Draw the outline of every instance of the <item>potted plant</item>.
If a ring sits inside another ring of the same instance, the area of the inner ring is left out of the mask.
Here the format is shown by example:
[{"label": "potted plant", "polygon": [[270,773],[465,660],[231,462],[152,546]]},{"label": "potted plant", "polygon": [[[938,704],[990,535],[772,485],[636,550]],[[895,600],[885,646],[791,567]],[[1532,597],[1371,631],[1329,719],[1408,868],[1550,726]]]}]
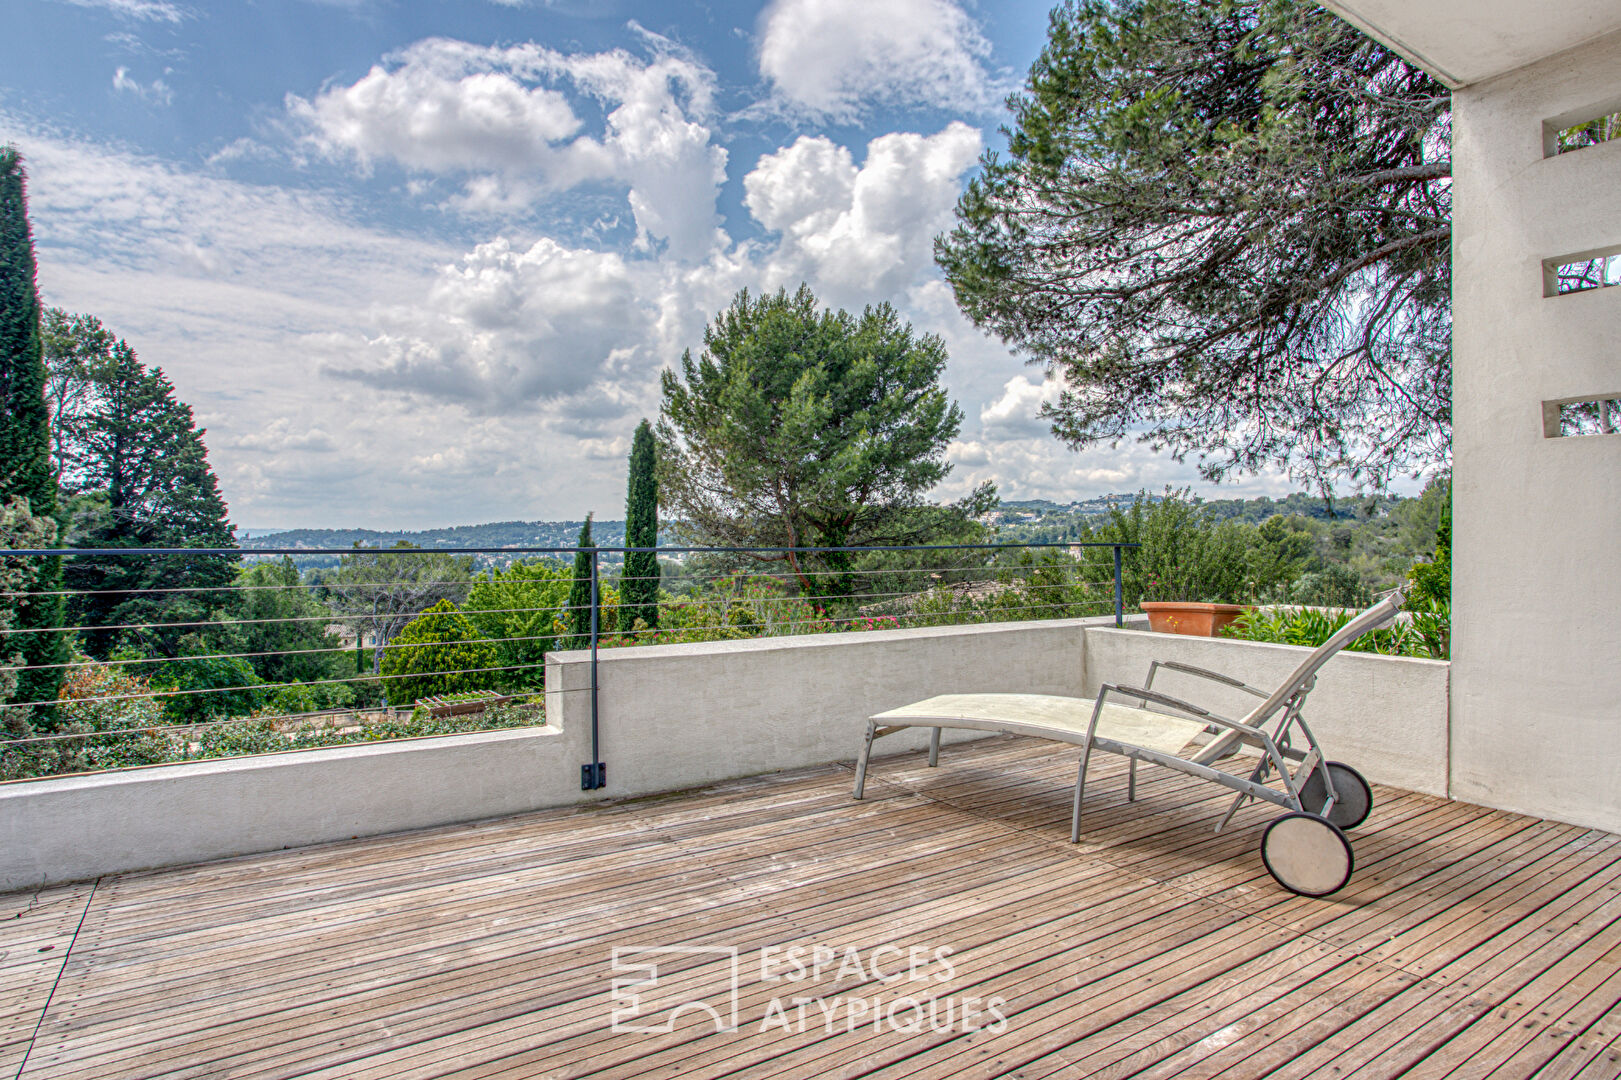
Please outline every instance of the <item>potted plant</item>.
[{"label": "potted plant", "polygon": [[1195,636],[1215,636],[1249,608],[1237,602],[1251,594],[1247,576],[1249,536],[1234,522],[1210,522],[1203,508],[1167,500],[1154,508],[1142,531],[1141,598],[1138,605],[1148,617],[1152,631]]},{"label": "potted plant", "polygon": [[1220,630],[1234,622],[1240,615],[1249,610],[1248,605],[1184,600],[1142,600],[1139,606],[1148,617],[1151,630],[1157,632],[1210,637],[1217,636]]}]

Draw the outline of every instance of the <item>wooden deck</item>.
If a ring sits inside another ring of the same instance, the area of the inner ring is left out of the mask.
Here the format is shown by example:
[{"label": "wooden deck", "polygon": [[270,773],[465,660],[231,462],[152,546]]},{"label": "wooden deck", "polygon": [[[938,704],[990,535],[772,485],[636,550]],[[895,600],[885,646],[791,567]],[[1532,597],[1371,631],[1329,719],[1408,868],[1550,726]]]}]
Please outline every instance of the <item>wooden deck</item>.
[{"label": "wooden deck", "polygon": [[[34,1078],[211,1077],[842,1077],[1538,1077],[1621,1077],[1621,847],[1616,836],[1383,788],[1356,842],[1358,869],[1349,888],[1329,902],[1292,898],[1271,884],[1256,852],[1267,809],[1248,807],[1225,834],[1210,832],[1223,798],[1215,787],[1149,768],[1130,807],[1118,758],[1100,763],[1079,847],[1066,843],[1072,751],[1005,737],[944,750],[939,771],[912,757],[877,762],[863,804],[850,801],[851,770],[835,765],[671,796],[272,854],[0,897],[0,1075]],[[643,1025],[672,1019],[666,1006],[691,995],[730,1019],[730,953],[738,949],[737,1031],[719,1032],[711,1015],[687,1008],[664,1033],[612,1032],[614,947],[709,946],[712,951],[659,954],[660,985],[643,989]],[[762,980],[759,949],[822,945],[838,959],[816,980]],[[965,1007],[997,1010],[963,1028]],[[904,958],[915,947],[921,964],[913,981]]]}]

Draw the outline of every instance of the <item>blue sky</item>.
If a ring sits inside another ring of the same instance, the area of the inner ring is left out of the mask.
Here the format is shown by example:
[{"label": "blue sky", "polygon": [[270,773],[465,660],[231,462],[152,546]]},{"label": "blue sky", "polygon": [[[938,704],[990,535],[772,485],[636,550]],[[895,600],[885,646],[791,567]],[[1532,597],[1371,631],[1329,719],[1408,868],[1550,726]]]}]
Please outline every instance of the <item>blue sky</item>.
[{"label": "blue sky", "polygon": [[[1052,387],[960,316],[930,257],[930,245],[1003,118],[1002,102],[1043,44],[1047,4],[940,0],[811,0],[694,4],[520,0],[286,0],[210,5],[172,0],[0,0],[11,43],[0,79],[0,141],[15,141],[28,159],[41,288],[46,302],[98,315],[168,374],[199,416],[234,520],[248,526],[422,527],[468,521],[620,515],[628,438],[639,417],[657,413],[657,378],[737,290],[809,284],[825,302],[851,308],[886,299],[920,330],[943,335],[952,357],[946,381],[967,415],[942,499],[993,477],[1006,498],[1068,498],[1194,481],[1193,470],[1137,445],[1069,453],[1034,416]],[[1274,475],[1240,484],[1235,492],[1279,494],[1292,486]]]}]

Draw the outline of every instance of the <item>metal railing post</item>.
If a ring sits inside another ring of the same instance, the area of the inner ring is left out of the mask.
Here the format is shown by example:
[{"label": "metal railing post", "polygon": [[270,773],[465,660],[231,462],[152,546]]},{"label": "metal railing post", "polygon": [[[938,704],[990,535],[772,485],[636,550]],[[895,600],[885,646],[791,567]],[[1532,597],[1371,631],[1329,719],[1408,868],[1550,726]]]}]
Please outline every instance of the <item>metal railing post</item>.
[{"label": "metal railing post", "polygon": [[606,786],[605,763],[601,762],[599,727],[599,694],[598,661],[600,626],[600,594],[599,589],[598,550],[594,545],[590,550],[590,693],[592,758],[590,763],[582,767],[582,790],[595,790]]},{"label": "metal railing post", "polygon": [[1117,543],[1113,547],[1113,564],[1114,604],[1115,624],[1117,628],[1123,626],[1123,587],[1122,564],[1122,546]]}]

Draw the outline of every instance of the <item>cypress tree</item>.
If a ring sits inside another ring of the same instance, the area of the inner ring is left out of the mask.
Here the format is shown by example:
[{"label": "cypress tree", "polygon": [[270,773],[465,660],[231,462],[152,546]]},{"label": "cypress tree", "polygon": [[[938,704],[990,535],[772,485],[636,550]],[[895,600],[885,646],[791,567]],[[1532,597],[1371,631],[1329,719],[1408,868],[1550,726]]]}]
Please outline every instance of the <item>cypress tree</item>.
[{"label": "cypress tree", "polygon": [[[44,394],[46,371],[43,359],[34,249],[27,213],[26,174],[16,147],[0,147],[0,409],[0,502],[21,498],[35,517],[52,519],[57,511],[57,490],[52,461],[49,414]],[[14,700],[55,700],[63,669],[37,666],[63,663],[67,658],[67,643],[60,632],[18,634],[14,639],[25,666],[37,669],[20,672]],[[17,629],[57,628],[62,625],[63,602],[59,594],[10,597]],[[20,592],[36,594],[57,592],[61,587],[61,559],[38,559]]]},{"label": "cypress tree", "polygon": [[592,550],[595,546],[591,533],[592,515],[588,513],[579,535],[565,617],[569,632],[568,648],[582,648],[589,646],[591,627],[591,590]]},{"label": "cypress tree", "polygon": [[[657,543],[657,483],[655,473],[655,447],[651,424],[644,418],[635,431],[629,460],[625,543],[627,547],[654,547]],[[656,554],[649,552],[627,552],[621,582],[618,627],[621,633],[630,633],[639,618],[651,629],[658,624],[657,596],[660,570]]]}]

